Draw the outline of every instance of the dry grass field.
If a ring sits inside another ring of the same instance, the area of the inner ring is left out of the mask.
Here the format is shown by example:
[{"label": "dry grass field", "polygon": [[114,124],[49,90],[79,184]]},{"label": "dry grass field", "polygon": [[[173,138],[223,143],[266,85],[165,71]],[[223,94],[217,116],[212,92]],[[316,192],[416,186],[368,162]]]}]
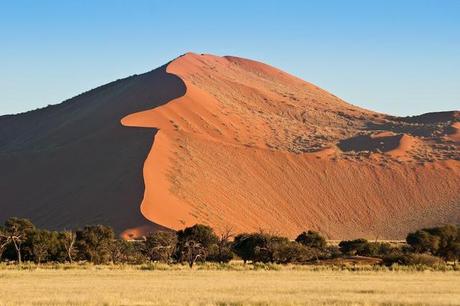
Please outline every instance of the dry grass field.
[{"label": "dry grass field", "polygon": [[52,269],[40,268],[20,270],[16,268],[0,269],[0,305],[460,305],[460,273],[453,271],[444,272],[438,271],[352,271],[327,269],[316,269],[291,266],[272,270],[251,270],[247,269],[235,270],[203,269],[198,268],[191,270],[184,267],[148,270],[128,267],[121,268],[97,267]]}]

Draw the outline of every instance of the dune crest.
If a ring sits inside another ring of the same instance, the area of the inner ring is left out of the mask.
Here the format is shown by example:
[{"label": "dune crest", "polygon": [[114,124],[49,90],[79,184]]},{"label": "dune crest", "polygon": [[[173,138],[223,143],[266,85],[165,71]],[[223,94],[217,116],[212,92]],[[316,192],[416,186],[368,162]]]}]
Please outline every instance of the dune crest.
[{"label": "dune crest", "polygon": [[144,164],[145,193],[141,206],[142,214],[151,221],[169,228],[177,229],[197,223],[209,224],[218,230],[230,226],[237,232],[264,229],[292,236],[306,229],[320,230],[331,238],[350,238],[360,236],[371,238],[402,238],[408,231],[423,226],[460,221],[460,160],[458,146],[454,144],[438,145],[446,137],[456,137],[454,133],[445,133],[449,126],[458,127],[457,118],[447,114],[400,118],[373,112],[352,105],[309,83],[262,63],[234,57],[221,57],[189,53],[169,63],[165,71],[181,78],[186,88],[184,95],[158,107],[127,115],[121,121],[124,126],[158,128],[153,146]]}]

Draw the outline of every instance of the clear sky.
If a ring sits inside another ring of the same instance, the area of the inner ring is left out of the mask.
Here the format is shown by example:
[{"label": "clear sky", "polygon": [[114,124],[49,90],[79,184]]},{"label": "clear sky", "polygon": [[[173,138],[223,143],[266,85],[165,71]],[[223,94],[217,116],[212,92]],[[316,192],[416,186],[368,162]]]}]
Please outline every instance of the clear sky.
[{"label": "clear sky", "polygon": [[21,0],[0,0],[0,114],[20,112],[60,102],[82,92],[126,76],[151,70],[188,51],[221,55],[234,55],[259,60],[282,69],[317,85],[356,105],[396,115],[408,115],[439,110],[460,109],[460,1],[437,0],[327,1],[271,1],[265,0],[199,1],[81,0],[77,1]]}]

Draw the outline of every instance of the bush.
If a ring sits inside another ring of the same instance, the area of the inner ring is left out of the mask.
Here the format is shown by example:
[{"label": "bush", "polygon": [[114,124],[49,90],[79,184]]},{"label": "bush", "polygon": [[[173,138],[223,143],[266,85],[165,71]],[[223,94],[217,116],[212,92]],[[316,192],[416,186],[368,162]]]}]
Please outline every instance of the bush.
[{"label": "bush", "polygon": [[370,242],[365,239],[357,239],[351,240],[341,241],[339,244],[340,250],[343,254],[350,255],[354,255],[374,257],[379,257],[387,255],[393,252],[394,248],[389,243],[375,242]]},{"label": "bush", "polygon": [[176,233],[171,232],[159,231],[151,233],[145,238],[144,245],[144,253],[150,261],[169,262],[176,249],[177,239]]},{"label": "bush", "polygon": [[27,244],[34,261],[39,264],[44,261],[62,261],[65,257],[63,250],[60,243],[58,233],[44,230],[34,230],[30,235]]},{"label": "bush", "polygon": [[435,266],[439,266],[445,263],[440,258],[427,254],[411,254],[393,253],[395,254],[388,255],[383,257],[383,264],[387,266],[391,266],[395,264],[402,265],[422,265],[431,267]]},{"label": "bush", "polygon": [[234,256],[232,251],[231,248],[231,243],[229,243],[221,247],[217,244],[212,245],[209,249],[209,252],[207,256],[207,260],[213,262],[223,263],[227,263],[231,260],[232,260]]},{"label": "bush", "polygon": [[330,245],[323,249],[319,256],[319,259],[332,259],[340,257],[342,254],[339,247],[334,245]]},{"label": "bush", "polygon": [[233,250],[245,263],[249,260],[256,262],[274,262],[273,254],[276,247],[283,243],[290,241],[286,238],[274,236],[263,233],[252,233],[250,234],[241,234],[236,236],[232,245]]},{"label": "bush", "polygon": [[308,247],[304,245],[297,242],[288,242],[280,245],[274,250],[273,258],[276,263],[280,263],[284,264],[289,263],[299,263],[303,264],[318,258],[319,250],[315,248]]},{"label": "bush", "polygon": [[407,243],[412,247],[415,252],[420,253],[430,252],[433,255],[438,256],[447,260],[460,260],[460,226],[446,225],[439,227],[427,228],[408,234],[406,238]]},{"label": "bush", "polygon": [[291,262],[296,260],[303,261],[309,260],[311,252],[311,248],[306,247],[296,242],[294,243],[290,241],[287,238],[263,233],[252,233],[250,234],[241,234],[236,236],[233,243],[232,248],[235,253],[246,262],[246,261],[250,260],[255,263],[258,262],[266,263],[283,262]]},{"label": "bush", "polygon": [[359,238],[361,239],[349,240],[341,241],[339,244],[340,251],[344,254],[349,255],[359,255],[366,252],[366,248],[370,247],[368,246],[369,242],[365,239]]},{"label": "bush", "polygon": [[111,248],[111,261],[114,263],[140,264],[145,262],[146,258],[143,253],[144,249],[144,243],[136,241],[128,241],[121,239],[117,239],[112,243]]},{"label": "bush", "polygon": [[317,232],[309,230],[308,232],[304,232],[299,235],[295,240],[297,242],[303,245],[311,248],[324,249],[327,245],[326,239]]},{"label": "bush", "polygon": [[439,248],[439,237],[434,236],[425,230],[419,230],[413,233],[409,233],[406,238],[406,242],[412,247],[415,252],[420,253],[429,252],[433,254],[436,253]]},{"label": "bush", "polygon": [[112,258],[112,253],[114,240],[114,234],[113,229],[107,226],[101,225],[95,225],[93,226],[85,226],[83,229],[76,232],[76,244],[80,258],[86,260],[96,264],[101,264],[109,262]]},{"label": "bush", "polygon": [[255,251],[256,247],[264,246],[266,243],[266,238],[264,235],[257,233],[250,234],[245,232],[244,234],[240,234],[236,236],[233,242],[232,247],[233,252],[239,256],[245,263],[249,260],[254,260],[255,256]]},{"label": "bush", "polygon": [[177,243],[176,258],[180,261],[187,261],[191,268],[196,261],[205,261],[207,257],[210,252],[211,246],[215,245],[218,241],[218,238],[215,234],[212,228],[206,225],[197,224],[195,225],[184,229],[177,232],[177,237],[178,241]]}]

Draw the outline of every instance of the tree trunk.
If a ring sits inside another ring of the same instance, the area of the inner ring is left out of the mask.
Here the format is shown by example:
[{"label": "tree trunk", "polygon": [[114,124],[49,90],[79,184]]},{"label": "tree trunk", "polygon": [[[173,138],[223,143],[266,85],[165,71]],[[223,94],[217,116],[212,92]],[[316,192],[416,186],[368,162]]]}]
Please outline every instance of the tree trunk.
[{"label": "tree trunk", "polygon": [[67,253],[70,264],[74,263],[73,262],[71,252],[72,254],[72,247],[70,247],[67,249]]},{"label": "tree trunk", "polygon": [[12,239],[17,253],[18,260],[18,264],[21,265],[22,263],[22,259],[21,254],[20,245],[18,245],[15,239]]}]

